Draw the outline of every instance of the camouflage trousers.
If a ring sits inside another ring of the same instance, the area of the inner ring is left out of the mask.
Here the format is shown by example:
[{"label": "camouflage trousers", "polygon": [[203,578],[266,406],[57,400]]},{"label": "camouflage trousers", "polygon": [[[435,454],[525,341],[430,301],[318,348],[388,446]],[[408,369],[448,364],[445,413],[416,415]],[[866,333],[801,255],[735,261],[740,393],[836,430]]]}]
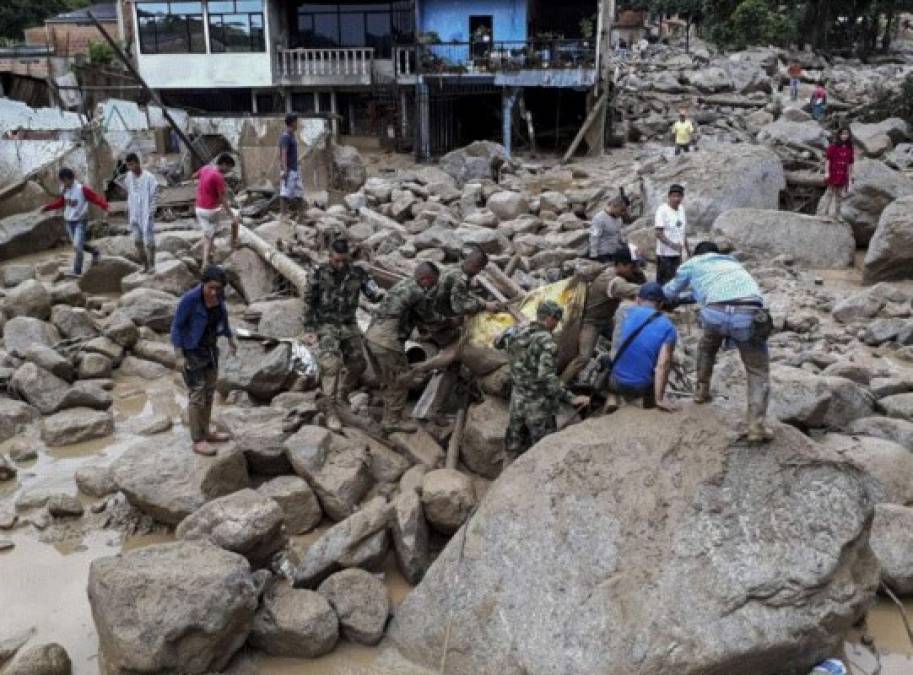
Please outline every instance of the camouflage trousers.
[{"label": "camouflage trousers", "polygon": [[539,397],[534,397],[515,390],[511,393],[509,408],[509,419],[505,439],[505,447],[508,453],[523,453],[546,436],[557,431],[557,425],[553,401],[544,401]]},{"label": "camouflage trousers", "polygon": [[348,325],[326,325],[318,327],[318,361],[320,368],[321,390],[330,402],[346,396],[357,387],[367,365],[364,352],[362,335],[356,326]]}]

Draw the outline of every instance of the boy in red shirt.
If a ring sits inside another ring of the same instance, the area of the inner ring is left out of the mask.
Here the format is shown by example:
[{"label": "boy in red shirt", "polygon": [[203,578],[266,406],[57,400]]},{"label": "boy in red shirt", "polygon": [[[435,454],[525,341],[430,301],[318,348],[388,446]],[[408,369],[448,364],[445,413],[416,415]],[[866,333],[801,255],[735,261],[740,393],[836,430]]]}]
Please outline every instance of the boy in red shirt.
[{"label": "boy in red shirt", "polygon": [[232,171],[235,165],[234,159],[227,153],[223,153],[218,156],[215,166],[209,165],[202,167],[197,174],[199,181],[196,197],[195,212],[203,237],[203,250],[202,269],[206,269],[209,263],[214,238],[224,229],[218,217],[220,211],[224,211],[231,220],[231,246],[237,246],[240,219],[232,209],[224,176]]},{"label": "boy in red shirt", "polygon": [[100,256],[99,249],[87,243],[89,204],[94,204],[107,213],[109,207],[107,201],[88,187],[78,182],[72,169],[63,166],[58,172],[58,176],[61,182],[61,195],[54,201],[44,206],[41,210],[45,212],[53,210],[63,209],[68,233],[74,248],[73,276],[77,277],[81,275],[84,251],[92,255],[93,264],[97,262]]},{"label": "boy in red shirt", "polygon": [[[826,191],[819,208],[819,213],[826,217],[839,218],[841,211],[842,201],[849,191],[852,185],[852,169],[854,161],[854,152],[850,130],[846,128],[839,128],[834,141],[830,143],[826,151],[825,168],[825,177]],[[834,207],[832,216],[831,211],[832,205]]]}]

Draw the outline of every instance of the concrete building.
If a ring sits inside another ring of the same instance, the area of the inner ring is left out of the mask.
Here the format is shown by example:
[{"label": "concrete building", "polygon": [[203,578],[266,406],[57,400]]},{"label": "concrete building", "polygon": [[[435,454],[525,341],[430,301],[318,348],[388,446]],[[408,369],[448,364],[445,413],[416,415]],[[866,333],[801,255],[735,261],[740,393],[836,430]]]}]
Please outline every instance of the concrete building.
[{"label": "concrete building", "polygon": [[24,33],[26,45],[48,48],[53,55],[59,57],[71,57],[88,55],[91,42],[100,42],[104,39],[89,18],[89,13],[96,17],[111,35],[122,37],[118,16],[117,4],[112,2],[92,5],[88,7],[59,14],[46,20],[43,26],[26,29]]},{"label": "concrete building", "polygon": [[[198,0],[186,2],[131,0],[128,21],[135,37],[132,47],[140,73],[168,104],[218,112],[279,113],[285,111],[334,113],[340,133],[379,136],[403,149],[412,147],[420,158],[438,155],[474,138],[493,137],[510,145],[515,115],[542,117],[543,139],[554,134],[556,143],[563,128],[583,120],[587,97],[597,81],[597,30],[584,35],[585,19],[595,26],[601,0],[567,0],[558,7],[550,0],[348,0],[305,2],[298,0]],[[564,92],[564,120],[560,92]]]}]

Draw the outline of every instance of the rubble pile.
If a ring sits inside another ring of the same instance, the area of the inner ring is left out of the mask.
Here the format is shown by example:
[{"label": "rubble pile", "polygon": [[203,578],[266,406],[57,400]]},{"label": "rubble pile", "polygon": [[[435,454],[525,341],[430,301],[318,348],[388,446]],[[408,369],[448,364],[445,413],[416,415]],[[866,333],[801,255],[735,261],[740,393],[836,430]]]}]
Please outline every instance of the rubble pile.
[{"label": "rubble pile", "polygon": [[[662,53],[619,80],[629,137],[646,141],[596,162],[582,160],[566,166],[507,157],[500,145],[483,140],[450,153],[434,164],[371,175],[354,147],[327,146],[333,181],[296,221],[276,220],[263,187],[243,195],[244,225],[262,244],[306,266],[323,258],[327,242],[342,235],[355,245],[356,260],[387,288],[423,261],[456,265],[470,245],[488,252],[492,286],[511,297],[587,272],[590,220],[621,189],[632,201],[625,236],[650,260],[655,247],[651,215],[673,182],[682,183],[691,236],[720,239],[744,261],[763,289],[773,318],[771,417],[778,421],[776,441],[762,454],[737,442],[732,412],[745,408],[743,373],[735,355],[721,354],[713,384],[715,407],[669,414],[628,409],[552,435],[501,474],[507,408],[492,380],[503,360],[486,365],[482,398],[467,407],[465,435],[456,438],[454,462],[445,459],[457,426],[452,415],[423,424],[418,433],[379,434],[380,401],[368,386],[350,396],[341,432],[330,432],[311,377],[298,368],[301,300],[255,247],[232,250],[221,241],[213,254],[228,269],[231,324],[252,336],[221,361],[215,424],[233,436],[214,458],[191,454],[187,434],[166,416],[125,432],[113,411],[115,382],[123,376],[154,382],[180,378],[168,334],[179,296],[199,279],[202,246],[194,222],[176,216],[158,221],[155,273],[141,273],[132,241],[116,218],[95,242],[103,255],[78,280],[65,277],[66,259],[53,254],[37,264],[16,264],[14,257],[50,247],[63,235],[59,218],[18,214],[0,221],[1,268],[0,433],[0,481],[14,481],[40,450],[116,436],[121,444],[112,462],[80,467],[73,479],[85,501],[61,490],[27,490],[0,504],[0,531],[31,527],[45,533],[75,523],[172,532],[177,540],[94,561],[88,586],[104,673],[219,671],[246,645],[275,656],[316,659],[344,640],[375,646],[388,630],[405,655],[431,668],[447,660],[448,672],[585,672],[610,662],[617,672],[767,672],[814,664],[833,652],[836,637],[864,614],[880,577],[901,594],[913,588],[907,522],[913,514],[913,351],[912,182],[899,164],[910,129],[892,120],[853,129],[865,155],[840,221],[779,209],[797,170],[819,160],[826,128],[775,97],[788,55],[766,48],[726,55]],[[830,77],[837,108],[861,105],[879,84],[908,72],[906,67],[830,63],[808,56],[805,78]],[[678,104],[696,100],[704,134],[698,152],[676,157],[660,144]],[[233,138],[261,174],[271,128],[212,122],[211,133]],[[699,335],[691,310],[680,309],[676,361],[683,373],[693,373]],[[399,610],[392,608],[382,577],[389,559],[416,589]],[[866,246],[863,289],[842,286],[859,247]],[[60,661],[54,644],[17,656],[29,660],[41,649]]]}]

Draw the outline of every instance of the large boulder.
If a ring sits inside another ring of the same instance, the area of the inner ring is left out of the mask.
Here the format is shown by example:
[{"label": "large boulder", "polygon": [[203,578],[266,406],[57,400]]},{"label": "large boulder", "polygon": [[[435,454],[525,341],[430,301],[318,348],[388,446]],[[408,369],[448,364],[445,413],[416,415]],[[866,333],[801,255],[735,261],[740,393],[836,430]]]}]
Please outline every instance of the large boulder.
[{"label": "large boulder", "polygon": [[65,381],[31,362],[26,362],[15,371],[10,381],[10,389],[36,408],[45,416],[68,408],[83,407],[106,411],[112,404],[112,395],[95,384],[87,382],[77,382],[71,385]]},{"label": "large boulder", "polygon": [[913,453],[894,441],[861,435],[850,435],[830,433],[822,437],[820,441],[824,446],[835,451],[861,468],[874,482],[872,492],[878,502],[913,506]]},{"label": "large boulder", "polygon": [[422,482],[421,500],[424,513],[429,523],[436,529],[447,535],[455,533],[471,514],[476,505],[476,498],[471,479],[465,474],[454,469],[443,468],[431,471],[426,474]]},{"label": "large boulder", "polygon": [[508,221],[513,220],[529,212],[529,205],[525,197],[521,193],[510,191],[500,191],[493,194],[489,197],[486,205],[488,209],[494,213],[500,221]]},{"label": "large boulder", "polygon": [[301,312],[301,301],[296,298],[284,300],[278,300],[256,303],[256,307],[260,312],[260,317],[257,328],[258,332],[266,336],[276,338],[294,338],[299,336],[303,331]]},{"label": "large boulder", "polygon": [[442,157],[438,166],[457,181],[459,186],[470,180],[479,179],[492,179],[494,167],[504,161],[506,156],[504,147],[496,143],[488,141],[476,141],[464,147],[450,152]]},{"label": "large boulder", "polygon": [[892,504],[877,504],[871,531],[871,546],[881,565],[881,575],[883,582],[898,594],[908,596],[913,595],[913,508]]},{"label": "large boulder", "polygon": [[28,316],[43,320],[49,320],[51,313],[51,296],[43,284],[33,279],[28,279],[9,291],[3,299],[3,310],[7,317]]},{"label": "large boulder", "polygon": [[250,489],[246,488],[209,502],[191,514],[178,525],[175,534],[180,539],[206,541],[222,548],[245,556],[252,564],[259,565],[266,563],[273,554],[284,546],[287,540],[283,525],[284,521],[283,511],[277,502]]},{"label": "large boulder", "polygon": [[508,406],[502,399],[489,397],[480,404],[470,407],[467,415],[466,426],[460,449],[460,458],[468,469],[486,478],[493,479],[500,475],[504,454],[504,444],[508,418]]},{"label": "large boulder", "polygon": [[836,320],[842,323],[848,323],[875,318],[888,302],[899,303],[906,303],[910,299],[907,293],[897,286],[889,283],[877,283],[875,285],[847,295],[840,299],[833,308],[832,314]]},{"label": "large boulder", "polygon": [[464,531],[453,538],[397,612],[387,634],[409,659],[434,669],[446,650],[448,673],[586,673],[660,675],[671,673],[804,673],[840,647],[843,633],[866,612],[879,580],[878,564],[867,544],[873,504],[862,475],[795,430],[777,426],[776,439],[761,452],[738,442],[733,420],[706,409],[669,414],[627,408],[609,417],[593,419],[546,438],[514,462],[492,487]]},{"label": "large boulder", "polygon": [[0,219],[0,260],[8,260],[33,253],[40,253],[50,250],[59,242],[66,238],[66,224],[59,213],[51,213],[33,212],[14,215]]},{"label": "large boulder", "polygon": [[380,641],[390,612],[390,604],[384,582],[368,572],[358,569],[347,569],[332,575],[319,586],[318,592],[326,598],[336,613],[342,634],[349,640],[358,644],[375,645]]},{"label": "large boulder", "polygon": [[722,213],[713,223],[713,233],[727,238],[742,252],[763,262],[778,255],[790,255],[796,263],[805,267],[833,268],[850,266],[853,262],[856,246],[852,228],[846,223],[830,221],[797,213],[774,210],[750,209],[732,209]]},{"label": "large boulder", "polygon": [[288,458],[296,474],[306,480],[316,494],[327,516],[336,521],[341,521],[353,514],[372,485],[369,459],[365,447],[354,443],[341,436],[333,434],[321,427],[304,426],[284,443]]},{"label": "large boulder", "polygon": [[305,480],[297,476],[282,475],[274,478],[261,485],[257,490],[260,494],[271,499],[277,503],[282,511],[286,528],[289,534],[302,534],[308,532],[317,526],[322,519],[323,513],[316,496]]},{"label": "large boulder", "polygon": [[115,256],[103,256],[97,263],[92,265],[80,278],[78,283],[81,290],[86,293],[118,293],[122,291],[121,283],[123,279],[141,270],[140,266],[125,257]]},{"label": "large boulder", "polygon": [[765,126],[757,133],[757,139],[760,143],[772,145],[782,144],[814,147],[823,150],[828,146],[828,135],[825,129],[816,121],[792,121],[785,118],[781,118]]},{"label": "large boulder", "polygon": [[178,302],[178,298],[172,294],[157,290],[144,288],[137,288],[123,295],[118,302],[120,312],[138,326],[146,326],[158,332],[166,332],[170,330],[172,318]]},{"label": "large boulder", "polygon": [[109,411],[103,411],[80,407],[75,407],[43,418],[41,422],[41,438],[49,446],[53,447],[74,444],[108,436],[114,433],[114,415]]},{"label": "large boulder", "polygon": [[403,490],[394,502],[394,509],[390,526],[398,566],[404,577],[412,584],[417,584],[424,575],[431,562],[429,528],[424,516],[421,500],[417,490]]},{"label": "large boulder", "polygon": [[[786,185],[782,164],[778,156],[766,147],[747,144],[709,144],[702,145],[700,152],[690,153],[661,168],[652,175],[644,178],[645,212],[651,218],[657,207],[667,201],[669,186],[674,183],[683,184],[686,189],[684,202],[689,230],[709,230],[718,216],[728,210],[738,208],[778,209],[779,195]],[[727,167],[725,172],[720,171],[721,166]]]},{"label": "large boulder", "polygon": [[913,422],[886,417],[873,416],[856,420],[849,425],[848,429],[849,433],[861,434],[892,441],[904,447],[909,451],[913,452]]},{"label": "large boulder", "polygon": [[1,443],[22,433],[25,428],[35,419],[37,412],[33,407],[23,402],[14,400],[4,397],[0,397],[0,443]]},{"label": "large boulder", "polygon": [[338,641],[339,629],[337,615],[324,596],[314,591],[294,588],[285,583],[276,583],[265,593],[262,604],[255,617],[250,639],[251,645],[272,655],[288,657],[313,659],[332,651]]},{"label": "large boulder", "polygon": [[60,304],[53,306],[51,310],[51,322],[65,338],[91,338],[98,335],[99,331],[89,311],[80,307],[72,307],[68,305]]},{"label": "large boulder", "polygon": [[20,316],[7,321],[3,327],[3,341],[6,350],[16,355],[22,356],[30,347],[37,344],[52,347],[60,341],[61,337],[56,328],[50,324],[35,318]]},{"label": "large boulder", "polygon": [[277,274],[264,260],[251,249],[244,248],[233,251],[225,262],[226,271],[234,276],[248,302],[252,302],[273,292],[274,280]]},{"label": "large boulder", "polygon": [[162,291],[179,296],[196,284],[198,281],[196,277],[181,260],[171,259],[163,261],[159,261],[156,265],[154,274],[148,274],[141,271],[137,271],[122,278],[120,283],[122,292],[128,292],[137,288],[147,288]]},{"label": "large boulder", "polygon": [[867,283],[890,280],[913,278],[913,214],[913,196],[907,196],[890,203],[880,215],[877,226],[869,243],[865,258],[863,270],[863,280]]},{"label": "large boulder", "polygon": [[284,390],[287,382],[293,375],[291,363],[291,344],[283,343],[266,351],[257,343],[242,340],[235,355],[225,354],[222,360],[217,387],[224,396],[232,390],[243,390],[257,399],[268,401],[274,396]]},{"label": "large boulder", "polygon": [[175,525],[209,501],[248,487],[249,479],[243,453],[228,446],[213,457],[202,457],[191,452],[189,448],[177,445],[168,447],[151,441],[131,447],[112,463],[111,468],[114,481],[133,506],[163,523]]},{"label": "large boulder", "polygon": [[879,157],[891,149],[896,144],[909,139],[909,126],[902,118],[893,117],[882,120],[877,123],[869,123],[855,122],[850,125],[850,129],[854,142],[868,157]]},{"label": "large boulder", "polygon": [[[877,160],[863,158],[856,161],[853,170],[853,188],[842,202],[840,214],[841,218],[852,226],[858,247],[864,247],[868,245],[873,236],[882,213],[890,203],[902,197],[913,196],[913,181],[903,173],[892,169],[882,162]],[[823,212],[824,203],[823,198],[818,207],[819,214]]]},{"label": "large boulder", "polygon": [[333,187],[345,194],[358,191],[365,183],[367,179],[367,169],[364,161],[357,149],[351,146],[339,145],[334,144],[332,150],[332,165]]},{"label": "large boulder", "polygon": [[186,541],[144,547],[118,556],[96,559],[90,567],[88,594],[99,639],[101,671],[111,675],[170,672],[190,674],[220,672],[247,639],[258,603],[257,592],[248,562],[241,556],[208,544]]}]

